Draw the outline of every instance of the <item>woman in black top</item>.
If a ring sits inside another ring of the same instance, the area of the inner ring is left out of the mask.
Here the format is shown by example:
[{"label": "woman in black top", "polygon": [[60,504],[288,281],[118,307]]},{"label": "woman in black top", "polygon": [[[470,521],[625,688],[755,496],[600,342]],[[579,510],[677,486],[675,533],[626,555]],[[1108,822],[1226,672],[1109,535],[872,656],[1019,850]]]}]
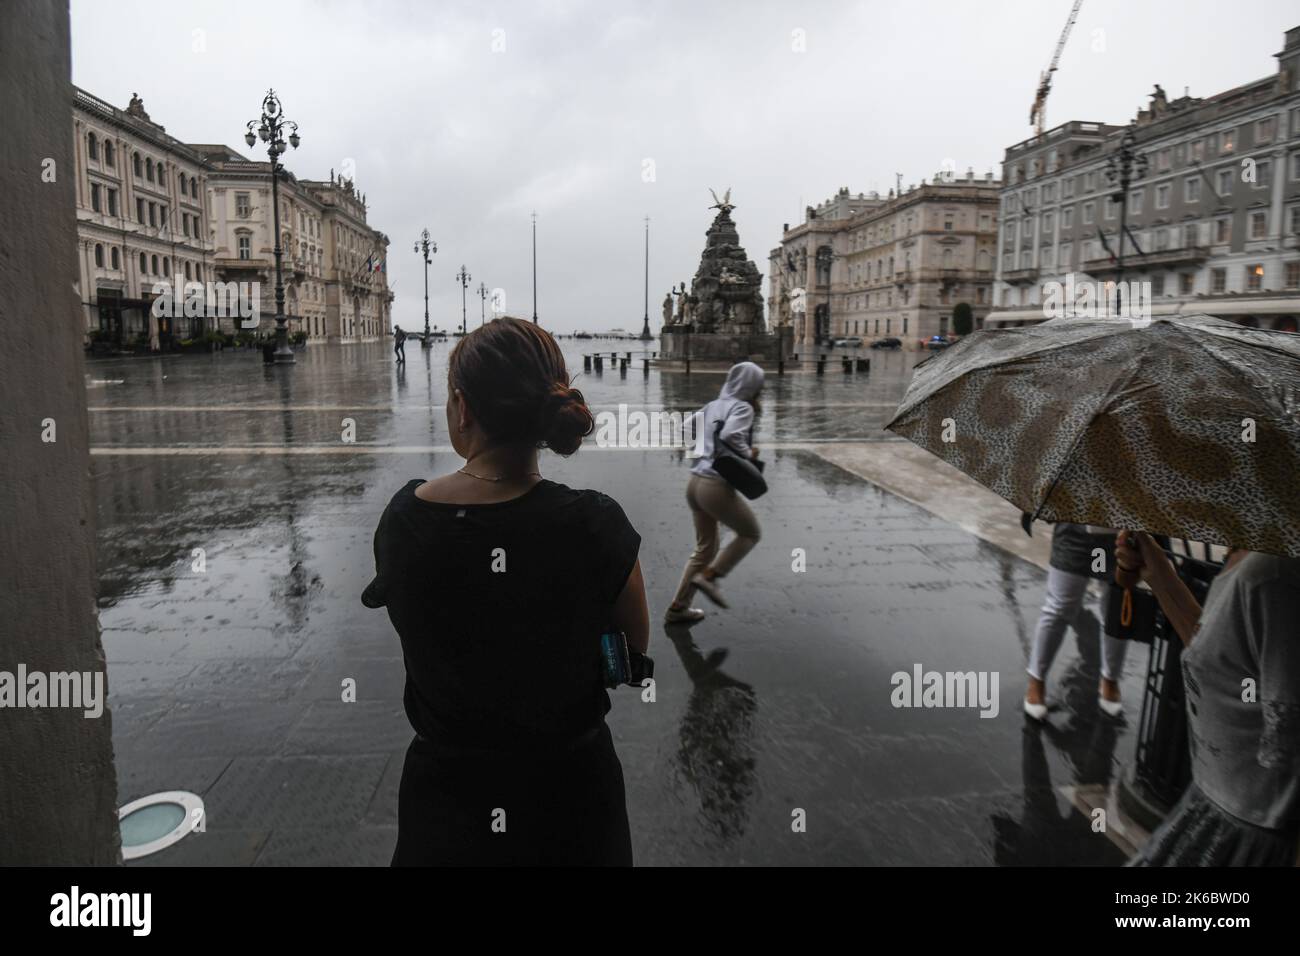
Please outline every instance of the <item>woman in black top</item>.
[{"label": "woman in black top", "polygon": [[386,607],[401,640],[407,673],[404,707],[417,735],[408,749],[399,792],[399,834],[393,864],[631,864],[631,849],[622,773],[604,717],[611,705],[601,677],[600,634],[610,628],[625,632],[630,648],[644,653],[648,644],[648,614],[638,555],[640,539],[616,501],[596,491],[570,489],[538,475],[538,448],[572,455],[594,424],[580,391],[571,388],[561,352],[549,334],[528,322],[503,317],[469,333],[449,356],[448,429],[465,467],[430,481],[412,479],[394,496],[380,520],[375,539],[376,577],[362,597],[368,607]]}]

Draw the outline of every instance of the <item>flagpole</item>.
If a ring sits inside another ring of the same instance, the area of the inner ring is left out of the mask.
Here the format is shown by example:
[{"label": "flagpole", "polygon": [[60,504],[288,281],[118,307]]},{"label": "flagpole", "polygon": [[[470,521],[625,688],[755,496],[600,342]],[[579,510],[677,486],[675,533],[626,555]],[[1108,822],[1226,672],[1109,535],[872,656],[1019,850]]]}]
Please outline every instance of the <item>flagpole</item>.
[{"label": "flagpole", "polygon": [[533,311],[532,320],[534,324],[538,324],[537,305],[537,282],[536,259],[536,225],[537,215],[535,211],[532,214],[532,255],[533,277]]}]

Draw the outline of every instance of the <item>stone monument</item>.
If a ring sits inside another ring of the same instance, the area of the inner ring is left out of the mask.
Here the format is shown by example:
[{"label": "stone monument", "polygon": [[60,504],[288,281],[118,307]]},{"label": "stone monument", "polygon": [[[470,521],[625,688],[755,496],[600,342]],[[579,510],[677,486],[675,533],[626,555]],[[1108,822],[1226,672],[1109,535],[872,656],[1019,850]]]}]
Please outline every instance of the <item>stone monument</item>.
[{"label": "stone monument", "polygon": [[679,292],[675,286],[673,294],[679,296],[679,308],[673,322],[665,326],[661,339],[663,357],[667,359],[691,359],[703,361],[777,360],[783,338],[768,333],[761,291],[762,275],[740,244],[737,228],[731,216],[733,208],[728,187],[721,199],[710,189],[717,213],[706,234],[706,243],[688,293],[684,281]]}]

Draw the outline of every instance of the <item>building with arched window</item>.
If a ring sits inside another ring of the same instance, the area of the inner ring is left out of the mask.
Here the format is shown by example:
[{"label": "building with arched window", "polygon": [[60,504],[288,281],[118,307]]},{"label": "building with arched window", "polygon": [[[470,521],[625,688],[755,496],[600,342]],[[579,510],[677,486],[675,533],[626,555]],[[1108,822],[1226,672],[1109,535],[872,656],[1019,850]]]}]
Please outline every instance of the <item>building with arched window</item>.
[{"label": "building with arched window", "polygon": [[[80,89],[74,88],[73,113],[77,223],[79,238],[79,283],[83,312],[82,321],[87,334],[108,343],[161,350],[203,331],[196,322],[152,315],[156,283],[171,282],[173,277],[163,274],[184,263],[196,268],[211,257],[203,192],[197,187],[206,179],[203,158],[151,120],[137,96],[122,110]],[[151,182],[146,171],[156,171]]]},{"label": "building with arched window", "polygon": [[804,222],[793,228],[786,225],[781,243],[770,255],[768,306],[774,327],[789,326],[797,349],[809,350],[839,338],[858,337],[866,341],[898,337],[907,348],[918,348],[932,336],[952,333],[952,311],[960,301],[970,304],[977,328],[992,303],[1000,183],[990,173],[978,179],[969,169],[964,178],[945,173],[896,194],[851,194],[846,187],[820,205],[806,209]]},{"label": "building with arched window", "polygon": [[[173,289],[187,281],[257,283],[261,313],[260,333],[275,329],[275,274],[269,162],[251,160],[222,145],[182,144],[150,119],[137,95],[124,110],[75,88],[73,117],[77,160],[77,207],[84,320],[88,336],[120,345],[166,350],[214,329],[235,333],[244,327],[238,316],[154,315],[153,303],[164,284]],[[384,339],[390,334],[392,294],[387,285],[387,236],[368,225],[365,198],[351,180],[331,174],[328,181],[301,180],[284,169],[279,191],[283,283],[289,329],[322,341],[351,342]]]},{"label": "building with arched window", "polygon": [[[343,343],[376,341],[390,334],[392,295],[387,286],[387,236],[368,225],[364,198],[350,181],[332,176],[328,181],[301,180],[285,169],[279,182],[280,240],[287,323],[291,332],[305,332],[309,339]],[[208,164],[217,281],[259,282],[262,295],[262,331],[274,329],[274,236],[269,162],[251,160],[223,145],[195,145]]]}]

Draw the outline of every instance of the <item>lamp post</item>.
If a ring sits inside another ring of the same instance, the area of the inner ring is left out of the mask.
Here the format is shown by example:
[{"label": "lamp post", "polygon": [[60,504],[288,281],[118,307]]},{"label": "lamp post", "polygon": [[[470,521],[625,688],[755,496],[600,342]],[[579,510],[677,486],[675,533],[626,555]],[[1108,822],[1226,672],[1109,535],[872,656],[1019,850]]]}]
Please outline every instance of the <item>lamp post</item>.
[{"label": "lamp post", "polygon": [[430,324],[429,326],[428,268],[431,263],[431,254],[436,254],[437,250],[436,242],[432,241],[428,228],[422,230],[420,237],[414,245],[414,251],[422,254],[424,265],[424,297],[425,303],[424,326],[424,332],[422,340],[422,347],[431,347]]},{"label": "lamp post", "polygon": [[286,319],[284,312],[284,291],[282,279],[282,252],[278,210],[278,177],[283,167],[278,160],[287,150],[284,129],[289,128],[288,145],[296,149],[300,142],[297,123],[284,119],[280,102],[272,89],[263,100],[261,118],[248,122],[245,140],[249,147],[253,147],[259,138],[268,145],[272,182],[275,276],[276,330],[277,344],[274,354],[275,364],[291,364],[296,360],[289,346]]},{"label": "lamp post", "polygon": [[644,307],[643,328],[640,338],[643,341],[651,341],[653,338],[649,329],[648,308],[648,273],[649,251],[649,224],[650,220],[648,216],[645,219],[645,292]]},{"label": "lamp post", "polygon": [[533,313],[532,320],[534,324],[538,324],[537,305],[537,283],[536,260],[536,225],[537,215],[535,211],[531,214],[532,222],[532,255],[533,277]]},{"label": "lamp post", "polygon": [[466,267],[462,265],[461,269],[455,277],[462,285],[462,335],[466,333],[466,292],[468,284],[471,278],[470,274],[466,271]]},{"label": "lamp post", "polygon": [[477,292],[481,300],[481,328],[485,321],[485,302],[489,292],[488,288],[481,282]]},{"label": "lamp post", "polygon": [[1136,149],[1136,137],[1132,125],[1125,129],[1117,148],[1107,159],[1104,169],[1107,179],[1117,188],[1110,198],[1120,203],[1120,222],[1116,260],[1116,310],[1118,313],[1120,290],[1124,268],[1124,246],[1127,234],[1127,202],[1131,184],[1145,176],[1149,165],[1148,157]]}]

